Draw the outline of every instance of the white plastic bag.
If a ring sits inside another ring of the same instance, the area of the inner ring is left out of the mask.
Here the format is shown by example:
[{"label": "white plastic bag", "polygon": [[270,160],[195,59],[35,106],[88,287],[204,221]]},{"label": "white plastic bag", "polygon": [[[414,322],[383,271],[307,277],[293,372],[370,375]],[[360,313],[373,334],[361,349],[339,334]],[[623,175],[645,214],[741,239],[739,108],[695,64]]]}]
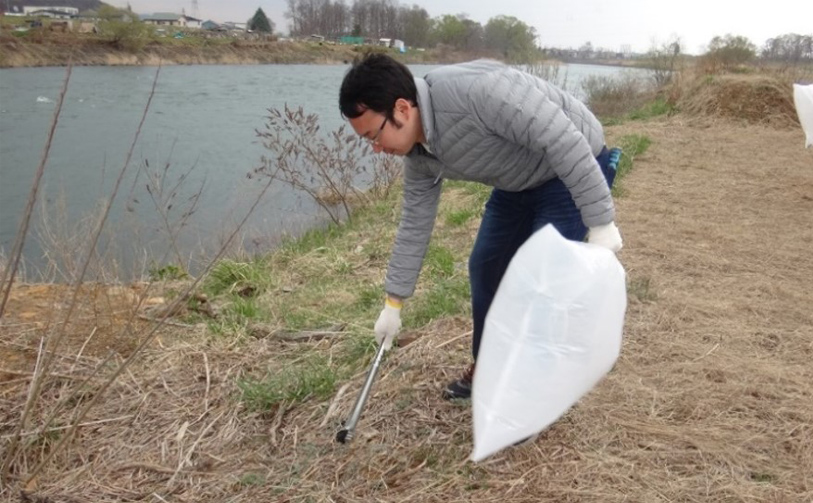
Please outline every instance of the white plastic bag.
[{"label": "white plastic bag", "polygon": [[805,147],[813,146],[813,85],[804,85],[794,84],[794,101],[799,119],[806,136]]},{"label": "white plastic bag", "polygon": [[473,461],[479,461],[494,453],[544,429],[560,417],[611,370],[620,352],[626,301],[625,273],[614,253],[600,246],[566,240],[549,224],[529,238],[512,259],[487,315],[473,383],[472,396],[474,439]]}]

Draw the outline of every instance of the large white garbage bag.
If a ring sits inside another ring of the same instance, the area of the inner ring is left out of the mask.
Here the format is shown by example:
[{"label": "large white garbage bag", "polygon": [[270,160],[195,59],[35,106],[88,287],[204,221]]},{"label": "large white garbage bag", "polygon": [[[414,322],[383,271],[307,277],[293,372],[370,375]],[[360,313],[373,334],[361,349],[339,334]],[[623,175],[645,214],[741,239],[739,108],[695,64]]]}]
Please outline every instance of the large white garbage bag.
[{"label": "large white garbage bag", "polygon": [[809,85],[804,85],[794,84],[794,100],[799,119],[806,136],[805,147],[813,146],[813,84]]},{"label": "large white garbage bag", "polygon": [[566,240],[549,224],[534,234],[518,251],[510,263],[487,316],[473,382],[472,396],[474,439],[473,461],[479,461],[494,453],[544,429],[560,417],[611,370],[620,352],[626,301],[625,272],[613,253],[604,247]]}]

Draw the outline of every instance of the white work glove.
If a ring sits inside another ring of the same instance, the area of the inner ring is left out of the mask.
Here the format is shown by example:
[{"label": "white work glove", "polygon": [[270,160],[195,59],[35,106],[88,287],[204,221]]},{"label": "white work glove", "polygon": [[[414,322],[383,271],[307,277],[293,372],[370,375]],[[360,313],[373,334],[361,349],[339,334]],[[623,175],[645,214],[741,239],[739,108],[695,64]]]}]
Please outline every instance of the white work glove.
[{"label": "white work glove", "polygon": [[380,314],[375,324],[374,329],[376,341],[380,344],[384,340],[384,349],[385,351],[390,349],[401,328],[401,321],[400,314],[401,310],[400,303],[392,300],[388,298],[383,309]]},{"label": "white work glove", "polygon": [[623,246],[622,238],[618,229],[613,221],[607,224],[589,228],[587,240],[588,243],[602,246],[609,249],[614,252],[618,252]]}]

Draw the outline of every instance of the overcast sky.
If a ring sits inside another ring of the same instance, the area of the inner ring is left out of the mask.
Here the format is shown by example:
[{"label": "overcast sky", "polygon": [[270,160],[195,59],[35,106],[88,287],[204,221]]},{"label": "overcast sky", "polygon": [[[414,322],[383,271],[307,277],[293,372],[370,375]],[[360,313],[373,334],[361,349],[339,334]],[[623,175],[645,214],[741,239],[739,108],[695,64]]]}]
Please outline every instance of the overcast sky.
[{"label": "overcast sky", "polygon": [[[789,33],[806,35],[813,34],[813,0],[780,0],[749,2],[740,0],[687,0],[668,2],[652,0],[421,0],[405,1],[401,5],[417,4],[426,9],[431,16],[466,13],[470,19],[485,25],[490,18],[499,15],[514,16],[537,30],[539,44],[544,47],[577,48],[589,41],[596,48],[619,50],[627,44],[635,52],[645,52],[654,45],[661,45],[676,36],[681,39],[685,52],[695,54],[702,52],[713,36],[729,34],[746,36],[760,48],[768,38]],[[284,17],[286,0],[198,0],[198,17],[218,21],[247,21],[260,6],[274,23],[276,32],[287,32],[287,21]],[[187,15],[193,15],[193,0],[130,0],[130,4],[137,13],[168,12],[180,13],[185,7]],[[107,2],[122,7],[127,5],[127,0],[114,0]]]}]

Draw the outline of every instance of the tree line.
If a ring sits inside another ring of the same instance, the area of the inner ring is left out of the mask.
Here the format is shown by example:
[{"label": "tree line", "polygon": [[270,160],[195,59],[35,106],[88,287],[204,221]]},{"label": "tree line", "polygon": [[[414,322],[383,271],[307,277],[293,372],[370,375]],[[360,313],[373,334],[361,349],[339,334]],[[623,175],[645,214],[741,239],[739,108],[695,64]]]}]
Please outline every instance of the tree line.
[{"label": "tree line", "polygon": [[813,63],[813,35],[786,34],[767,40],[761,49],[745,36],[728,34],[724,36],[716,36],[710,41],[706,53],[701,56],[702,61],[709,66],[728,68],[751,63],[759,59],[765,62],[776,62],[794,65]]},{"label": "tree line", "polygon": [[795,64],[813,62],[813,35],[786,34],[767,40],[763,47],[761,53],[762,58],[774,61],[780,61]]},{"label": "tree line", "polygon": [[355,0],[351,6],[340,0],[287,0],[287,9],[285,16],[289,20],[290,36],[307,36],[315,34],[335,39],[344,36],[362,37],[368,39],[391,38],[403,40],[406,45],[413,47],[434,47],[441,43],[463,51],[493,51],[510,60],[526,59],[537,50],[535,42],[537,35],[534,28],[511,16],[495,16],[484,25],[468,18],[465,14],[440,16],[433,19],[425,9],[417,5],[405,6],[399,5],[393,0]]}]

